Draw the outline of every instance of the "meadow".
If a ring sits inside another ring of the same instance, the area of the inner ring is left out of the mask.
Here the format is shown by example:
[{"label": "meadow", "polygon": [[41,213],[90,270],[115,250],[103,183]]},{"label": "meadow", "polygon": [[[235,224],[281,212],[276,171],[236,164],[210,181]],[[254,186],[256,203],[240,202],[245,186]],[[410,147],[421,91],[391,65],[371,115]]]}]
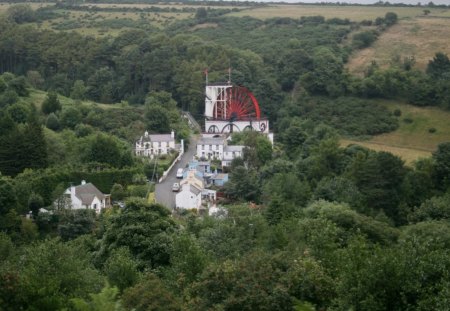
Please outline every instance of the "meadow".
[{"label": "meadow", "polygon": [[409,164],[418,158],[429,157],[433,151],[435,151],[438,144],[449,141],[450,135],[450,113],[434,107],[427,107],[423,108],[391,101],[383,101],[380,103],[392,111],[400,110],[401,112],[399,127],[396,131],[375,136],[369,140],[361,141],[346,139],[341,139],[341,145],[358,144],[377,151],[388,151],[399,156]]},{"label": "meadow", "polygon": [[352,74],[362,75],[371,62],[375,61],[382,67],[388,67],[394,58],[414,57],[416,62],[414,67],[425,70],[429,60],[432,59],[436,52],[443,52],[450,55],[450,42],[448,39],[450,36],[450,18],[440,17],[420,17],[400,20],[398,24],[393,26],[383,33],[371,47],[358,51],[352,55],[348,62],[347,67]]},{"label": "meadow", "polygon": [[[257,8],[253,8],[239,12],[230,13],[229,15],[239,17],[248,16],[261,19],[265,19],[277,17],[283,17],[298,18],[302,16],[314,16],[321,15],[328,19],[337,17],[343,19],[347,18],[352,21],[373,20],[384,15],[388,12],[395,12],[399,18],[409,18],[423,15],[423,8],[415,7],[383,7],[361,6],[340,6],[304,5],[272,5],[270,6]],[[450,15],[450,10],[434,9],[430,9],[430,15],[437,16],[441,16]]]}]

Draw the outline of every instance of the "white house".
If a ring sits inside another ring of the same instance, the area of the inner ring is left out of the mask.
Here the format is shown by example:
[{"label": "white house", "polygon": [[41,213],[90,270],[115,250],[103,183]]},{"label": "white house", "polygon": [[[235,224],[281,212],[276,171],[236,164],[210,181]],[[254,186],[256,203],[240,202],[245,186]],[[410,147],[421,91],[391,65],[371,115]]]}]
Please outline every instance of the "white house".
[{"label": "white house", "polygon": [[80,186],[72,186],[67,189],[64,193],[64,197],[66,198],[69,205],[68,208],[77,209],[93,209],[98,213],[102,210],[100,209],[110,206],[110,196],[104,194],[100,191],[91,183],[87,183],[83,180]]},{"label": "white house", "polygon": [[222,161],[222,166],[226,166],[230,165],[232,160],[238,157],[242,157],[243,153],[244,146],[238,146],[236,145],[228,146],[227,141],[225,136],[221,135],[217,135],[213,136],[210,134],[203,134],[197,143],[197,151],[196,156],[200,159],[206,159],[211,160],[213,159]]},{"label": "white house", "polygon": [[184,183],[181,187],[181,191],[176,194],[176,207],[180,209],[194,209],[194,208],[198,209],[201,207],[202,199],[202,190],[196,186],[192,184],[188,183]]},{"label": "white house", "polygon": [[143,136],[138,139],[135,144],[135,153],[137,156],[141,156],[153,158],[155,155],[168,154],[170,150],[175,149],[175,134],[172,130],[170,134],[150,134],[146,131]]},{"label": "white house", "polygon": [[226,144],[226,140],[224,136],[211,137],[203,135],[197,143],[197,157],[207,159],[214,159],[221,160],[223,156],[223,151]]},{"label": "white house", "polygon": [[228,166],[231,164],[232,160],[239,157],[243,158],[243,152],[244,146],[240,145],[232,145],[228,146],[229,145],[225,146],[222,161],[222,166]]}]

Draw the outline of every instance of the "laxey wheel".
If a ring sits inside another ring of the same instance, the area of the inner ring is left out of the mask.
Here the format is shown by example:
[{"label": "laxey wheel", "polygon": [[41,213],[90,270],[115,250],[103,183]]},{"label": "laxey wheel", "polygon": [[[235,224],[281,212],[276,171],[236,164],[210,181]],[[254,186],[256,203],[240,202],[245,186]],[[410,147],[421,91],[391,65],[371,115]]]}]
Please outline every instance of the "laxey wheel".
[{"label": "laxey wheel", "polygon": [[218,119],[227,120],[231,122],[241,120],[260,120],[260,110],[258,102],[254,96],[247,88],[240,86],[234,86],[226,89],[226,97],[224,93],[219,94],[214,109],[214,114]]}]

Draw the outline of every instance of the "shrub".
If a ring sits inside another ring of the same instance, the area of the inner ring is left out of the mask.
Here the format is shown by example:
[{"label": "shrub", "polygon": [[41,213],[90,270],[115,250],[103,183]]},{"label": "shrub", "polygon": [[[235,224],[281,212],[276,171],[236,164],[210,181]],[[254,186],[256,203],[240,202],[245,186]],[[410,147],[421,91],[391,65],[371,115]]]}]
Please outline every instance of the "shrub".
[{"label": "shrub", "polygon": [[400,117],[402,113],[400,109],[395,109],[393,114],[395,115],[393,116]]},{"label": "shrub", "polygon": [[437,131],[436,128],[432,127],[433,128],[429,128],[428,131],[430,133],[435,133]]}]

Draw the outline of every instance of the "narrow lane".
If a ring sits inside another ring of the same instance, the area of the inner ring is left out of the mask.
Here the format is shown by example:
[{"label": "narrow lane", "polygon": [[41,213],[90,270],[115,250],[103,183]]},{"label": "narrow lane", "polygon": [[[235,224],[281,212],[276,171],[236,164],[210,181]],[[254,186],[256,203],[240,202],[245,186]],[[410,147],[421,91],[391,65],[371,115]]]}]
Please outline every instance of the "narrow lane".
[{"label": "narrow lane", "polygon": [[166,206],[170,209],[175,208],[175,192],[172,192],[172,187],[174,182],[180,182],[181,180],[176,178],[176,173],[179,168],[185,168],[189,162],[194,156],[196,152],[196,148],[198,137],[197,135],[191,135],[189,145],[186,151],[180,160],[172,169],[168,174],[164,181],[156,185],[155,190],[155,196],[156,202]]}]

